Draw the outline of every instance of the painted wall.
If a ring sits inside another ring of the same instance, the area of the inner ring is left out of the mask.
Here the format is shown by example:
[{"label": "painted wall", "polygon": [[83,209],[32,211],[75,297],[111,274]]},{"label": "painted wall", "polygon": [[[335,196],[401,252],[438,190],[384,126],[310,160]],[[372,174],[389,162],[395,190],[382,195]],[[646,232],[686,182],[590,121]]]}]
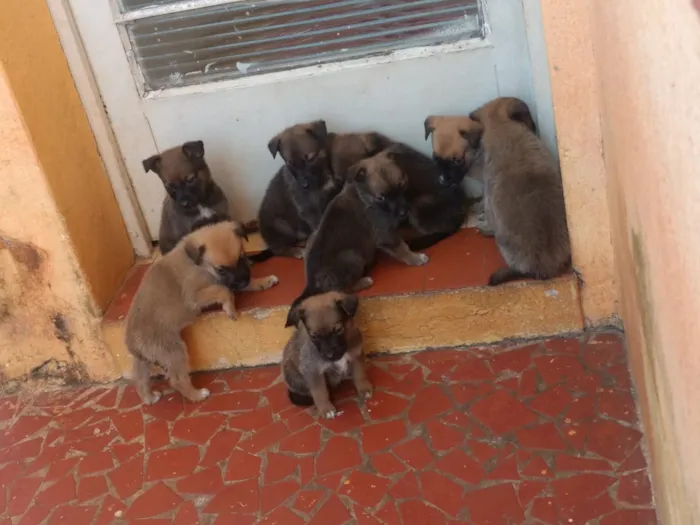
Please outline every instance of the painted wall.
[{"label": "painted wall", "polygon": [[9,85],[4,69],[0,67],[0,200],[2,207],[0,217],[0,387],[7,387],[13,378],[23,382],[30,378],[58,379],[62,382],[111,379],[115,376],[112,358],[102,341],[99,324],[101,317],[85,280],[60,209],[54,199],[51,189]]},{"label": "painted wall", "polygon": [[572,248],[573,263],[582,278],[581,293],[583,311],[587,326],[618,325],[617,312],[618,294],[614,264],[612,240],[610,234],[610,213],[606,191],[607,184],[599,112],[600,95],[596,80],[596,66],[590,30],[589,2],[577,0],[542,0],[542,13],[550,70],[551,85],[558,143]]},{"label": "painted wall", "polygon": [[[0,57],[35,151],[75,249],[82,270],[94,296],[96,305],[101,311],[106,308],[134,260],[133,250],[84,110],[73,81],[47,6],[44,0],[3,0],[0,4]],[[31,195],[33,188],[26,185],[23,190]]]},{"label": "painted wall", "polygon": [[[697,346],[700,339],[700,238],[696,232],[700,219],[700,183],[698,167],[700,143],[700,16],[690,0],[645,0],[643,7],[637,0],[592,0],[586,3],[573,0],[544,0],[544,19],[553,71],[553,91],[562,87],[564,74],[569,79],[572,109],[558,108],[557,114],[570,113],[565,119],[557,118],[560,141],[577,125],[584,130],[599,128],[602,138],[615,259],[632,371],[638,391],[652,462],[656,498],[663,522],[668,525],[700,524],[700,453],[696,443],[700,430],[700,353]],[[598,180],[599,161],[585,167]],[[602,207],[590,220],[604,222]],[[597,131],[589,137],[598,148],[600,143]],[[606,187],[603,179],[599,191]]]}]

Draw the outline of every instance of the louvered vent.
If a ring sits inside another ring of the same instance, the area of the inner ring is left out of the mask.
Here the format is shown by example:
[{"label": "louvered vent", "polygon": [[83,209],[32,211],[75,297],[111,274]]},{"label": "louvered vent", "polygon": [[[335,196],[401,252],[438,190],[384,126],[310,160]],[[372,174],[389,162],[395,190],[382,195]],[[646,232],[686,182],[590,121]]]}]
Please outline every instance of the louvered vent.
[{"label": "louvered vent", "polygon": [[[135,60],[144,79],[146,91],[260,74],[356,58],[386,54],[400,49],[449,43],[481,36],[478,0],[381,0],[377,1],[351,0],[265,0],[254,2],[230,2],[208,7],[197,7],[197,1],[149,0],[122,0],[122,9],[127,12],[120,23],[124,25]],[[181,12],[162,14],[168,9],[177,9],[179,4]],[[130,9],[150,8],[140,12]]]}]

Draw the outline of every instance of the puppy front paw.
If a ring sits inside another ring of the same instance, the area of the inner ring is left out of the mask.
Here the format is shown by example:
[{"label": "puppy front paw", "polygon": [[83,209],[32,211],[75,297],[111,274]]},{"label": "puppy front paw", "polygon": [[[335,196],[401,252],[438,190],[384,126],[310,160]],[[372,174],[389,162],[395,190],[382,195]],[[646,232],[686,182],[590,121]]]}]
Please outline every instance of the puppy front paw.
[{"label": "puppy front paw", "polygon": [[198,401],[202,401],[210,397],[211,393],[212,392],[208,389],[206,388],[202,388],[197,391],[198,393]]},{"label": "puppy front paw", "polygon": [[305,249],[300,247],[296,247],[291,250],[290,249],[290,254],[293,258],[300,259],[304,259]]},{"label": "puppy front paw", "polygon": [[364,400],[368,400],[372,397],[373,393],[373,389],[372,384],[368,382],[357,386],[357,389],[359,397]]},{"label": "puppy front paw", "polygon": [[147,405],[152,405],[156,403],[160,400],[162,396],[162,392],[158,391],[152,391],[149,396],[143,399],[143,403]]},{"label": "puppy front paw", "polygon": [[319,413],[323,419],[332,419],[336,417],[338,413],[335,407],[331,405],[326,405],[328,406],[320,407],[318,409]]},{"label": "puppy front paw", "polygon": [[228,301],[222,305],[223,310],[230,319],[235,320],[236,320],[238,316],[237,311],[233,302],[234,301]]},{"label": "puppy front paw", "polygon": [[263,290],[268,289],[276,285],[280,282],[278,277],[274,275],[271,275],[264,278],[261,289]]},{"label": "puppy front paw", "polygon": [[414,253],[410,263],[410,265],[415,266],[420,266],[424,265],[429,261],[429,257],[427,254],[423,253]]}]

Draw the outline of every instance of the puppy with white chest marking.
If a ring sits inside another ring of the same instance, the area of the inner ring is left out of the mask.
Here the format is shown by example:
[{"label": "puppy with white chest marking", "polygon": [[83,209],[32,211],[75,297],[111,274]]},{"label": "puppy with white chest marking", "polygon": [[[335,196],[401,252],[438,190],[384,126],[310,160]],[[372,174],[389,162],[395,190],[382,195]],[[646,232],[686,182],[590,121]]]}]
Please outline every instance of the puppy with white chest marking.
[{"label": "puppy with white chest marking", "polygon": [[400,236],[399,227],[407,218],[409,209],[406,199],[407,177],[395,162],[396,146],[392,146],[374,156],[361,161],[349,170],[351,180],[331,203],[325,213],[318,229],[310,239],[305,259],[306,286],[301,298],[333,290],[349,292],[362,290],[372,285],[371,277],[363,277],[373,264],[377,250],[381,250],[408,265],[416,266],[425,264],[429,259],[425,254],[412,252]]},{"label": "puppy with white chest marking", "polygon": [[534,125],[528,106],[517,98],[500,98],[488,103],[472,113],[469,117],[484,128],[480,143],[484,153],[484,195],[485,223],[480,224],[480,230],[487,235],[494,235],[500,251],[508,266],[498,270],[490,276],[489,285],[495,285],[522,278],[549,279],[564,273],[571,266],[571,255],[565,205],[560,170],[557,161],[533,131]]},{"label": "puppy with white chest marking", "polygon": [[366,375],[362,335],[354,321],[358,306],[358,298],[336,291],[332,291],[307,298],[290,310],[286,326],[297,326],[296,330],[285,347],[282,362],[282,372],[292,403],[301,406],[315,405],[320,415],[325,418],[333,418],[338,414],[330,398],[329,390],[351,377],[361,399],[369,399],[372,394],[372,386]]},{"label": "puppy with white chest marking", "polygon": [[186,235],[201,225],[230,219],[229,204],[223,192],[213,179],[204,157],[204,146],[202,141],[191,141],[143,160],[144,171],[154,171],[161,180],[167,193],[163,203],[159,235],[159,246],[162,254],[167,254]]},{"label": "puppy with white chest marking", "polygon": [[224,311],[232,318],[236,317],[234,293],[240,291],[258,291],[273,287],[279,280],[273,275],[262,278],[251,278],[248,262],[243,249],[244,231],[239,224],[228,220],[200,228],[183,238],[174,249],[153,263],[134,298],[126,320],[125,342],[134,359],[133,379],[142,401],[148,405],[160,400],[161,393],[152,391],[149,385],[151,364],[161,368],[174,388],[190,401],[199,401],[209,396],[209,390],[195,389],[190,381],[187,349],[180,332],[197,318],[203,308],[216,304],[222,305]]}]

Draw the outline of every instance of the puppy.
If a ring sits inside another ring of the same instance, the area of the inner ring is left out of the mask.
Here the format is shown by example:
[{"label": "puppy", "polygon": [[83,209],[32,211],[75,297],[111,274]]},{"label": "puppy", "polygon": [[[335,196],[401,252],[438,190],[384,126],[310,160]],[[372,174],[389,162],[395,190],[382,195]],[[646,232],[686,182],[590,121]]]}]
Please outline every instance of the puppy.
[{"label": "puppy", "polygon": [[392,146],[374,156],[361,161],[349,170],[351,180],[331,203],[325,213],[318,229],[309,241],[305,260],[306,288],[298,300],[316,294],[334,290],[347,292],[363,290],[373,284],[371,278],[363,277],[374,262],[376,251],[380,249],[406,264],[415,266],[425,264],[428,260],[427,255],[411,251],[401,237],[398,229],[401,223],[407,219],[408,207],[406,200],[407,177],[395,162],[398,146]]},{"label": "puppy", "polygon": [[320,415],[325,418],[333,418],[338,414],[330,399],[328,386],[335,387],[342,381],[351,377],[361,398],[368,399],[372,396],[372,386],[365,372],[363,344],[362,336],[353,319],[357,311],[358,300],[355,296],[333,291],[307,298],[289,313],[286,326],[297,326],[296,330],[283,351],[282,372],[292,403],[301,406],[315,405]]},{"label": "puppy", "polygon": [[152,391],[149,385],[151,364],[162,369],[173,387],[190,401],[199,401],[210,395],[207,389],[195,389],[190,381],[187,348],[179,333],[188,325],[194,321],[204,307],[220,303],[229,317],[236,318],[234,292],[243,291],[264,290],[276,284],[279,280],[273,275],[257,279],[251,278],[248,263],[243,250],[242,240],[245,235],[240,225],[229,220],[203,227],[184,237],[178,245],[166,255],[154,262],[137,292],[127,317],[125,339],[127,347],[134,357],[133,375],[137,391],[144,403],[151,404],[160,400],[161,392]]},{"label": "puppy", "polygon": [[260,262],[274,255],[281,255],[302,258],[304,252],[300,246],[319,224],[323,213],[328,204],[339,192],[342,187],[334,178],[327,146],[328,134],[323,119],[313,122],[295,125],[284,130],[269,141],[268,148],[274,158],[279,153],[285,163],[276,174],[268,186],[259,210],[258,223],[260,233],[268,249],[250,258],[254,261]]},{"label": "puppy", "polygon": [[486,222],[480,226],[483,234],[495,236],[500,251],[508,266],[498,270],[490,276],[489,285],[495,285],[522,278],[549,279],[561,274],[571,266],[571,255],[562,183],[558,163],[533,131],[534,126],[528,106],[517,98],[499,98],[481,107],[470,115],[471,119],[484,127],[480,143],[484,153],[484,176],[485,186],[484,201]]},{"label": "puppy", "polygon": [[334,178],[342,184],[347,181],[348,175],[348,170],[362,159],[370,157],[378,153],[395,142],[385,136],[375,132],[370,132],[366,133],[348,133],[342,134],[328,133],[328,147],[331,157],[331,166]]},{"label": "puppy", "polygon": [[143,165],[145,172],[152,171],[158,175],[163,183],[167,194],[163,203],[159,236],[159,245],[162,254],[167,254],[186,235],[200,225],[230,219],[228,202],[222,191],[212,178],[210,171],[204,159],[204,146],[202,141],[192,141],[145,159]]},{"label": "puppy", "polygon": [[[428,116],[424,122],[425,136],[426,140],[432,135],[433,158],[440,169],[440,183],[447,186],[459,185],[464,181],[465,191],[469,202],[473,204],[482,200],[484,191],[483,184],[484,154],[480,146],[480,141],[483,128],[480,124],[474,121],[467,116]],[[533,133],[537,133],[535,124],[531,117],[527,117],[524,122],[531,129]]]},{"label": "puppy", "polygon": [[431,158],[404,144],[399,143],[394,148],[393,160],[399,170],[406,174],[408,183],[407,198],[409,207],[408,223],[420,236],[407,243],[412,251],[423,250],[452,235],[462,226],[467,216],[468,206],[464,191],[459,184],[446,184],[440,182],[440,173],[437,165]]}]

